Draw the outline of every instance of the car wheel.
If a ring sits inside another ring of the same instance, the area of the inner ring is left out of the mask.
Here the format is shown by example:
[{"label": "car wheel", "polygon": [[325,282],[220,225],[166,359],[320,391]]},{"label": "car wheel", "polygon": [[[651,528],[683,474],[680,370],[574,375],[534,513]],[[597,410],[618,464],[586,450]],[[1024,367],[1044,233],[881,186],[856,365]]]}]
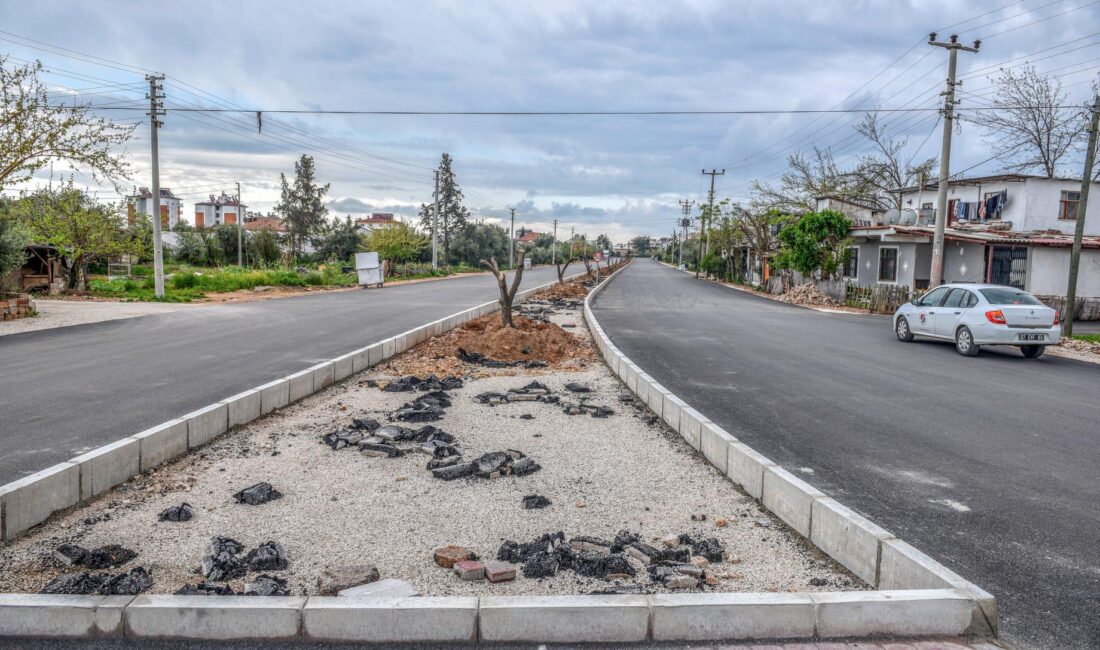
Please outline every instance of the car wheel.
[{"label": "car wheel", "polygon": [[1025,345],[1021,347],[1021,352],[1025,357],[1034,359],[1042,356],[1045,350],[1045,346],[1039,345]]},{"label": "car wheel", "polygon": [[972,333],[967,327],[963,326],[956,333],[955,340],[957,352],[965,356],[976,356],[980,350],[979,346],[974,342]]},{"label": "car wheel", "polygon": [[904,316],[897,318],[895,329],[896,336],[899,340],[905,342],[910,342],[914,340],[914,337],[907,320]]}]

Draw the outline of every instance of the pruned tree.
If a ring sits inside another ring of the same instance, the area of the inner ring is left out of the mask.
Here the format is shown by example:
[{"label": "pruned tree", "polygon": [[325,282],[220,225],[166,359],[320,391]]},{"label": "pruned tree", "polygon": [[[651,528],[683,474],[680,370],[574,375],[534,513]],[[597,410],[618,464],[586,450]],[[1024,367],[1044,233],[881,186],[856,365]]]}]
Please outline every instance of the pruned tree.
[{"label": "pruned tree", "polygon": [[918,184],[922,178],[931,178],[938,162],[937,157],[930,157],[913,165],[915,154],[906,159],[903,153],[908,143],[908,138],[895,139],[887,134],[876,113],[867,113],[862,121],[855,128],[873,147],[873,151],[862,157],[853,173],[859,177],[858,187],[869,187],[874,191],[867,193],[873,207],[903,209],[900,189]]},{"label": "pruned tree", "polygon": [[1087,125],[1077,108],[1066,108],[1066,95],[1060,82],[1052,76],[1042,75],[1030,64],[1017,71],[1003,69],[998,77],[989,80],[997,86],[997,93],[992,103],[996,110],[980,111],[975,121],[986,130],[987,143],[1006,172],[1038,172],[1049,178],[1057,175],[1060,167],[1077,147]]},{"label": "pruned tree", "polygon": [[564,275],[568,267],[576,258],[574,257],[569,257],[563,261],[565,262],[559,261],[555,262],[559,284],[564,284]]},{"label": "pruned tree", "polygon": [[500,293],[499,303],[500,307],[500,314],[502,326],[511,328],[515,327],[512,317],[512,307],[514,299],[520,285],[524,269],[524,263],[525,250],[519,250],[517,266],[514,271],[513,279],[510,289],[507,283],[507,279],[505,274],[500,268],[494,256],[487,261],[482,259],[480,264],[493,273],[497,280]]},{"label": "pruned tree", "polygon": [[324,195],[328,192],[330,184],[318,185],[315,179],[315,166],[313,158],[304,154],[295,164],[295,177],[293,183],[288,183],[285,174],[280,174],[281,182],[281,199],[275,210],[282,216],[287,232],[287,241],[292,262],[298,258],[305,243],[311,240],[324,224],[328,210],[324,203]]},{"label": "pruned tree", "polygon": [[842,170],[835,161],[830,151],[814,147],[812,155],[797,152],[788,156],[788,169],[780,178],[776,186],[754,179],[750,187],[754,209],[761,212],[776,210],[783,213],[797,213],[813,211],[816,207],[816,197],[830,195],[858,202],[872,202],[876,200],[874,188],[857,174]]},{"label": "pruned tree", "polygon": [[38,76],[44,66],[39,62],[10,66],[7,56],[0,55],[0,188],[17,184],[28,180],[52,161],[61,160],[89,171],[94,180],[111,182],[117,189],[119,182],[128,177],[129,167],[124,158],[124,152],[119,153],[114,150],[129,140],[136,126],[119,124],[91,114],[88,103],[61,104],[56,98],[51,101],[46,85]]}]

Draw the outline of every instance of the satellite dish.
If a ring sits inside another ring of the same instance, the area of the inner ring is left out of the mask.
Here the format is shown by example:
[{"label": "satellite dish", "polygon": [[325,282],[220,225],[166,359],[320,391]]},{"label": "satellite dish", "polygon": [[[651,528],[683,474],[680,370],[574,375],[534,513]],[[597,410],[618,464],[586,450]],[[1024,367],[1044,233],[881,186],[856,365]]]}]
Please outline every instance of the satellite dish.
[{"label": "satellite dish", "polygon": [[887,224],[897,224],[901,216],[900,211],[896,209],[890,209],[885,213],[884,222]]}]

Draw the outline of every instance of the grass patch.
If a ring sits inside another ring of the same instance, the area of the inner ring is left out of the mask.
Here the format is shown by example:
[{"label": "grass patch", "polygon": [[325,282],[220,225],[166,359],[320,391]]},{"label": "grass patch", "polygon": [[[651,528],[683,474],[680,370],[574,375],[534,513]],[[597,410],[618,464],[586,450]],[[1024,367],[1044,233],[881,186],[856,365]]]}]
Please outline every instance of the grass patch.
[{"label": "grass patch", "polygon": [[1076,335],[1069,337],[1076,340],[1080,340],[1095,344],[1100,344],[1100,334],[1087,334],[1083,335]]},{"label": "grass patch", "polygon": [[283,270],[252,270],[235,267],[228,267],[223,269],[181,270],[166,278],[164,298],[155,298],[154,281],[152,275],[133,279],[91,280],[90,290],[97,295],[140,301],[185,302],[204,297],[208,293],[222,293],[252,289],[262,286],[303,287],[310,286],[348,286],[356,284],[356,275],[342,273],[339,268],[324,267],[301,274],[295,271]]}]

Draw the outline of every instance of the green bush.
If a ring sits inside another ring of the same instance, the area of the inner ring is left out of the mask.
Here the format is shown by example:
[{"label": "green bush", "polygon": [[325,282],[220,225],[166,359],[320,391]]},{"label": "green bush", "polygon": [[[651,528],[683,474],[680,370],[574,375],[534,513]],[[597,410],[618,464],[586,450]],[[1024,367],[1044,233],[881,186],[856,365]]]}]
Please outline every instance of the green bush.
[{"label": "green bush", "polygon": [[173,289],[188,289],[195,288],[199,282],[199,276],[190,272],[183,272],[172,275],[170,284]]}]

